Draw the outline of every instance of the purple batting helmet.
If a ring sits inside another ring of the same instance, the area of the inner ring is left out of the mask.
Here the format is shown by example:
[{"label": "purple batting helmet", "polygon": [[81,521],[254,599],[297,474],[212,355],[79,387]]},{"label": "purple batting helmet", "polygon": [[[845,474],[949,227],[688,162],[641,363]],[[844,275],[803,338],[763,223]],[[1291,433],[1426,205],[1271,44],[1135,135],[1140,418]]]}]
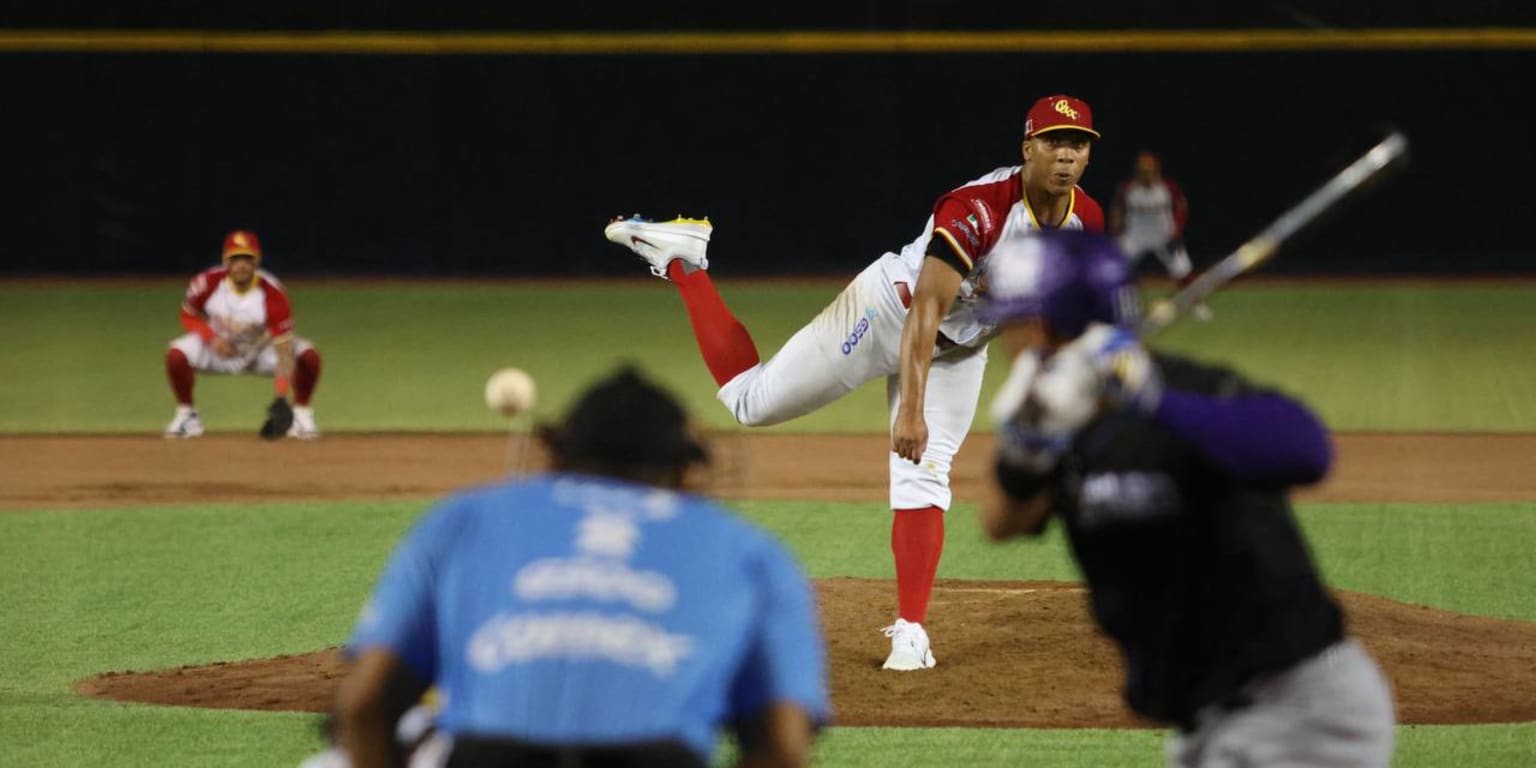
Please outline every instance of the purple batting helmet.
[{"label": "purple batting helmet", "polygon": [[1012,236],[998,245],[989,258],[985,274],[986,296],[980,314],[986,320],[1000,325],[1039,316],[1053,336],[1070,339],[1082,333],[1090,322],[1102,322],[1126,327],[1140,318],[1140,304],[1127,261],[1113,239],[1103,235],[1077,230],[1056,230]]}]

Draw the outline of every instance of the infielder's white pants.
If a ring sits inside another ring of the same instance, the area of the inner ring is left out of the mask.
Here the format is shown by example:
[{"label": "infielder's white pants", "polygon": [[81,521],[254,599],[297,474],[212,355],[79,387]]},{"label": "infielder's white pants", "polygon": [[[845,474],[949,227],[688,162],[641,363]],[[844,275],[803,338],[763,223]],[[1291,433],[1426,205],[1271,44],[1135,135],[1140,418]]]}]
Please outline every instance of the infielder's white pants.
[{"label": "infielder's white pants", "polygon": [[1177,244],[1174,238],[1170,235],[1158,232],[1127,231],[1119,240],[1120,249],[1133,269],[1144,254],[1151,253],[1161,262],[1168,275],[1175,280],[1183,279],[1193,271],[1193,266],[1187,251],[1182,245]]},{"label": "infielder's white pants", "polygon": [[1252,698],[1252,705],[1228,713],[1211,708],[1197,715],[1198,726],[1193,733],[1172,735],[1165,750],[1169,768],[1246,768],[1250,766],[1297,768],[1386,768],[1391,762],[1394,740],[1394,711],[1389,685],[1375,661],[1352,639],[1346,639],[1278,674],[1246,686],[1244,692]]},{"label": "infielder's white pants", "polygon": [[[268,344],[253,354],[242,356],[238,355],[225,357],[216,354],[212,345],[206,342],[197,333],[188,333],[170,342],[169,346],[183,352],[192,368],[200,372],[226,374],[254,374],[270,376],[275,374],[278,362],[278,354],[274,345]],[[314,347],[308,340],[295,337],[293,344],[295,358]]]},{"label": "infielder's white pants", "polygon": [[[899,402],[899,368],[901,339],[906,312],[881,259],[864,269],[821,313],[792,336],[774,356],[728,381],[716,395],[742,425],[761,426],[780,423],[815,411],[874,379],[887,376],[892,422]],[[890,454],[890,500],[893,510],[936,506],[947,510],[952,501],[948,478],[953,457],[970,429],[981,387],[986,360],[986,349],[954,349],[932,361],[923,408],[930,438],[920,466]]]}]

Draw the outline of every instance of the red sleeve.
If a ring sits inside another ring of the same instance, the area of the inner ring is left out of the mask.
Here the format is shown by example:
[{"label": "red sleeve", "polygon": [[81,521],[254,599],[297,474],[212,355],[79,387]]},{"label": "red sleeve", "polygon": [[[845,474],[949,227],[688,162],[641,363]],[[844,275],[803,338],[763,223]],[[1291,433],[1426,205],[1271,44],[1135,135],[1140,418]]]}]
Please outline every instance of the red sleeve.
[{"label": "red sleeve", "polygon": [[1073,210],[1082,222],[1085,231],[1105,233],[1105,218],[1101,207],[1095,200],[1078,187],[1074,192]]},{"label": "red sleeve", "polygon": [[267,329],[273,341],[279,341],[292,333],[293,323],[290,303],[280,284],[264,275],[258,278],[264,292]]},{"label": "red sleeve", "polygon": [[[965,276],[974,270],[980,256],[988,252],[995,246],[1001,235],[1007,210],[1019,187],[1019,178],[1016,174],[1002,181],[963,187],[941,197],[935,204],[933,216],[933,240],[930,244],[929,253],[937,256],[946,251],[954,256],[953,260],[947,259]],[[939,241],[948,243],[949,249],[938,248]]]},{"label": "red sleeve", "polygon": [[190,332],[196,333],[206,341],[211,340],[215,334],[206,322],[204,308],[209,298],[224,277],[225,271],[219,268],[213,268],[200,273],[189,282],[181,309],[180,320],[183,327]]},{"label": "red sleeve", "polygon": [[1164,182],[1169,192],[1172,203],[1175,231],[1175,235],[1182,236],[1188,217],[1188,203],[1180,187],[1171,179],[1165,177]]}]

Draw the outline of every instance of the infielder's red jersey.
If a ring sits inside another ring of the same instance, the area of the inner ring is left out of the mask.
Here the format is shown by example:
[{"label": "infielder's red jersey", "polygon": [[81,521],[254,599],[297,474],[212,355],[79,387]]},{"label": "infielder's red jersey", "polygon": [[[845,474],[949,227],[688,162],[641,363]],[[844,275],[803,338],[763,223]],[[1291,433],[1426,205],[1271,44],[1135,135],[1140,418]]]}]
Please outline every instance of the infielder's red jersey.
[{"label": "infielder's red jersey", "polygon": [[[886,271],[905,276],[915,285],[932,238],[939,237],[947,241],[957,258],[954,264],[965,275],[959,297],[940,325],[940,331],[947,339],[964,346],[980,345],[990,338],[993,327],[976,319],[973,305],[983,290],[979,277],[987,259],[996,245],[1009,235],[1043,229],[1024,197],[1021,166],[998,169],[939,197],[922,235],[896,254],[890,254],[900,266]],[[1105,228],[1104,214],[1098,203],[1078,187],[1073,189],[1067,215],[1058,228],[1103,232]]]},{"label": "infielder's red jersey", "polygon": [[184,327],[208,340],[217,335],[229,341],[239,350],[254,346],[264,333],[270,334],[272,342],[281,341],[291,336],[293,325],[290,303],[280,282],[272,275],[263,270],[258,270],[252,286],[243,292],[238,290],[228,278],[228,270],[221,266],[206,270],[193,278],[189,283],[181,310],[181,319]]}]

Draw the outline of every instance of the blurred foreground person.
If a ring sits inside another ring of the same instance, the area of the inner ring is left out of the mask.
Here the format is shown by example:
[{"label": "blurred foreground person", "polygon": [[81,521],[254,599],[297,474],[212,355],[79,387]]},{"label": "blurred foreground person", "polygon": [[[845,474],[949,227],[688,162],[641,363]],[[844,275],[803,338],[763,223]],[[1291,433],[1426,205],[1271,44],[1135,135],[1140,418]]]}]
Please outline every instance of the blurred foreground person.
[{"label": "blurred foreground person", "polygon": [[815,727],[828,716],[823,645],[810,586],[784,547],[711,501],[681,491],[688,469],[707,460],[676,401],[631,370],[623,370],[584,392],[559,427],[543,430],[555,472],[465,492],[437,506],[416,525],[393,554],[346,647],[356,664],[338,691],[334,735],[341,752],[357,768],[406,764],[394,735],[401,715],[431,684],[439,700],[437,734],[416,764],[466,766],[707,766],[721,726],[734,730],[745,766],[800,766],[808,763]]},{"label": "blurred foreground person", "polygon": [[1002,326],[1004,343],[1017,358],[991,409],[999,434],[996,496],[983,512],[984,528],[993,539],[1041,533],[1052,516],[1061,520],[1090,592],[1091,612],[1124,656],[1126,703],[1137,713],[1173,727],[1166,754],[1170,766],[1387,766],[1393,750],[1393,703],[1387,683],[1375,662],[1345,632],[1340,608],[1321,582],[1290,508],[1288,489],[1321,481],[1332,463],[1328,434],[1315,416],[1292,398],[1252,385],[1233,371],[1147,351],[1129,329],[1139,313],[1125,260],[1112,240],[1087,233],[1053,232],[1013,241],[993,254],[985,313]]}]

